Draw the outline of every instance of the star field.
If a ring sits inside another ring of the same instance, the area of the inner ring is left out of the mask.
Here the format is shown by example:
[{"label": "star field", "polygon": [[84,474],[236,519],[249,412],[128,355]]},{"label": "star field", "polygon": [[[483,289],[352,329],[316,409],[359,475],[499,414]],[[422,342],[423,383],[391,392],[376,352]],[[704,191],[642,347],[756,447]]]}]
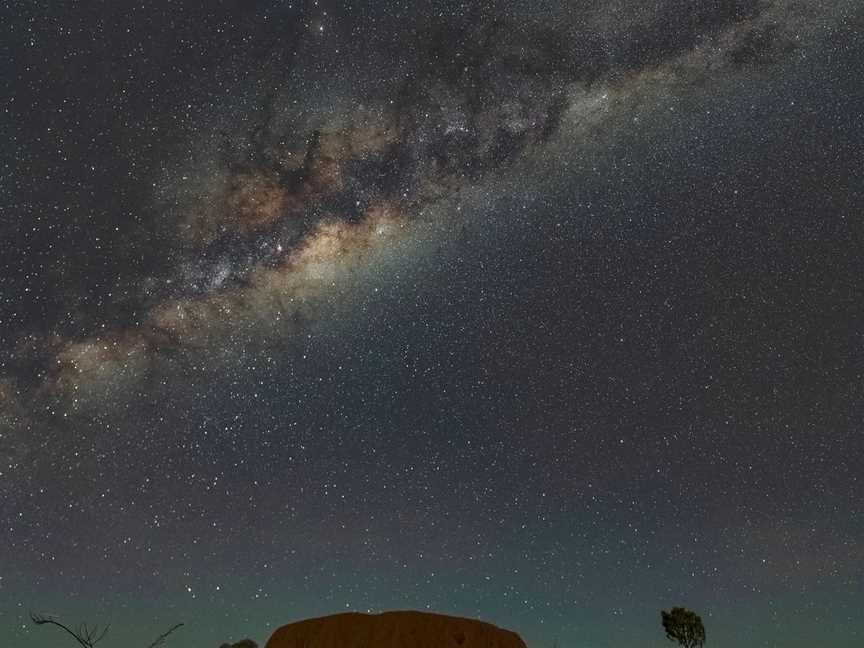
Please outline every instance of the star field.
[{"label": "star field", "polygon": [[0,134],[0,542],[0,645],[56,646],[58,635],[30,623],[29,612],[112,626],[105,644],[142,643],[182,620],[166,645],[182,648],[253,638],[262,645],[275,628],[292,620],[348,610],[422,609],[481,618],[520,633],[530,647],[666,646],[658,611],[682,604],[703,615],[710,646],[860,646],[864,597],[864,300],[862,294],[863,10],[852,1],[572,2],[183,2],[169,4],[0,2]]}]

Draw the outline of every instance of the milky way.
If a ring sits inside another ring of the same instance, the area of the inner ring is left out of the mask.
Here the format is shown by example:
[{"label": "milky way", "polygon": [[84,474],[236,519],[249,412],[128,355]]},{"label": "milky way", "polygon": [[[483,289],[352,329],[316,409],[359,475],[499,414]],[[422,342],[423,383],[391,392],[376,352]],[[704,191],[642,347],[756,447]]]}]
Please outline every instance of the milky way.
[{"label": "milky way", "polygon": [[795,620],[810,613],[839,628],[826,645],[858,645],[862,580],[861,391],[860,219],[861,9],[848,2],[550,2],[533,7],[496,3],[257,3],[176,9],[51,10],[7,6],[9,103],[3,120],[2,234],[5,243],[0,368],[0,524],[7,549],[0,566],[0,640],[48,646],[52,637],[25,623],[28,608],[116,618],[116,641],[178,619],[203,626],[174,641],[179,646],[266,635],[275,624],[334,611],[416,607],[482,617],[518,631],[536,645],[662,645],[658,609],[692,602],[728,645],[771,645],[759,613],[787,646],[811,645],[814,635]]},{"label": "milky way", "polygon": [[[501,170],[528,149],[542,160],[544,146],[579,92],[603,93],[600,102],[645,83],[667,84],[677,74],[694,83],[702,66],[718,71],[771,58],[772,52],[795,48],[789,27],[782,31],[777,10],[766,18],[767,7],[743,1],[700,8],[685,18],[673,4],[650,13],[647,24],[628,25],[619,42],[603,42],[590,27],[564,29],[506,20],[478,8],[457,19],[437,19],[417,41],[412,68],[390,97],[342,118],[310,130],[304,122],[274,125],[278,86],[258,110],[265,120],[241,131],[241,142],[221,133],[205,135],[219,139],[217,168],[179,170],[181,184],[168,189],[174,203],[178,234],[188,243],[170,257],[167,278],[141,278],[145,289],[136,311],[140,324],[84,339],[24,342],[50,354],[42,359],[48,385],[66,389],[95,374],[147,371],[148,356],[188,345],[205,346],[230,335],[238,318],[303,320],[309,295],[327,291],[332,266],[343,266],[405,227],[427,204],[447,198]],[[669,32],[668,22],[683,21]]]}]

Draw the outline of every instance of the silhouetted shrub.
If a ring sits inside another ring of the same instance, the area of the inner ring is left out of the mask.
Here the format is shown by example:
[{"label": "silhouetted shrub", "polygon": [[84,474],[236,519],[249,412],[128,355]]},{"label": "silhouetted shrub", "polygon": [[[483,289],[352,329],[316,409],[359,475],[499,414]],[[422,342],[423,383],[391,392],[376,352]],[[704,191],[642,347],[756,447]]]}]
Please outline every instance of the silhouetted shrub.
[{"label": "silhouetted shrub", "polygon": [[685,648],[695,648],[703,646],[706,638],[705,630],[700,616],[691,611],[681,607],[676,607],[669,612],[661,611],[662,624],[667,638],[673,641],[677,641],[679,645]]}]

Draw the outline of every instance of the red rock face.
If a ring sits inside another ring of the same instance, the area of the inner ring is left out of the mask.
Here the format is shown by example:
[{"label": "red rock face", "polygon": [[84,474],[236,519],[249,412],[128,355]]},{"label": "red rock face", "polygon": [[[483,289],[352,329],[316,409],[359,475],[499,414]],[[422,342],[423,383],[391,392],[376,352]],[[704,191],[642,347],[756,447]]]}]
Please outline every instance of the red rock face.
[{"label": "red rock face", "polygon": [[408,611],[396,611],[374,615],[357,613],[344,613],[292,623],[276,630],[267,643],[265,648],[527,648],[518,634],[480,621],[436,614]]}]

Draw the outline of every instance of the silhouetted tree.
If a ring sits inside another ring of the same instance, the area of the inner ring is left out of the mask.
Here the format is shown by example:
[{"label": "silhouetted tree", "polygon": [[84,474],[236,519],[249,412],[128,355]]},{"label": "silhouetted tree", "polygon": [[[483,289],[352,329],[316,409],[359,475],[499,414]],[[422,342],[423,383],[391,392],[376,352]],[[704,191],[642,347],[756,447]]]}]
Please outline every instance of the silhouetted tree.
[{"label": "silhouetted tree", "polygon": [[667,638],[686,648],[694,648],[703,646],[706,638],[705,630],[700,616],[691,611],[681,607],[675,607],[669,612],[661,611],[662,624]]},{"label": "silhouetted tree", "polygon": [[225,643],[220,646],[220,648],[258,648],[257,642],[248,638],[232,644]]},{"label": "silhouetted tree", "polygon": [[[98,626],[91,627],[86,624],[81,624],[78,628],[74,630],[54,619],[50,617],[39,615],[31,614],[31,619],[34,624],[39,625],[53,625],[60,628],[73,637],[82,648],[92,648],[105,637],[110,625],[106,625],[100,632]],[[157,648],[162,645],[168,636],[184,624],[178,623],[156,638],[147,648]]]}]

